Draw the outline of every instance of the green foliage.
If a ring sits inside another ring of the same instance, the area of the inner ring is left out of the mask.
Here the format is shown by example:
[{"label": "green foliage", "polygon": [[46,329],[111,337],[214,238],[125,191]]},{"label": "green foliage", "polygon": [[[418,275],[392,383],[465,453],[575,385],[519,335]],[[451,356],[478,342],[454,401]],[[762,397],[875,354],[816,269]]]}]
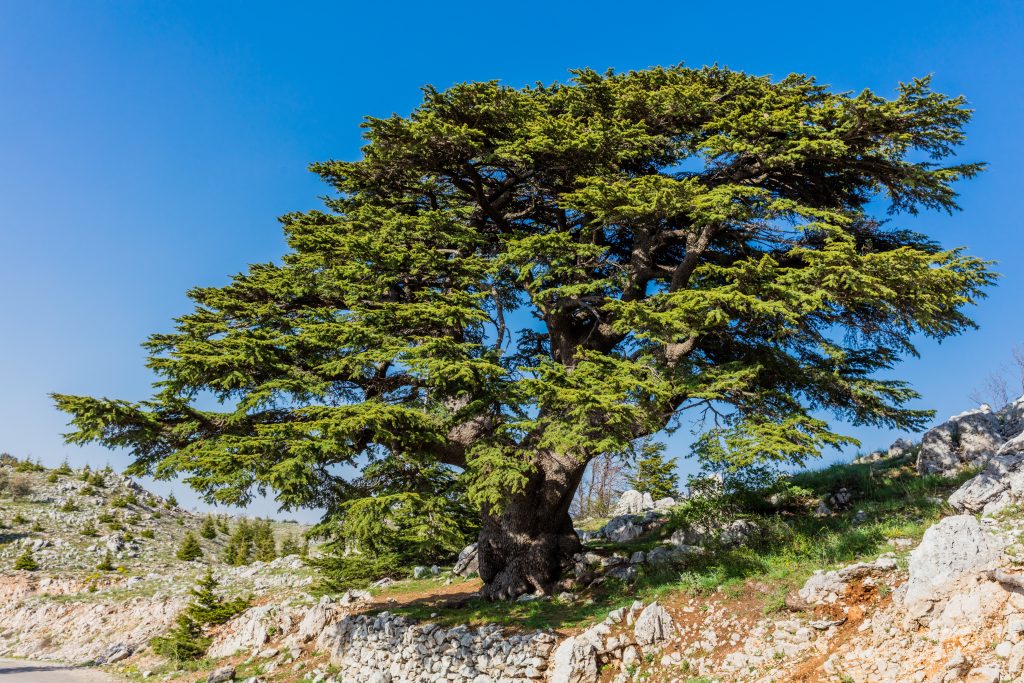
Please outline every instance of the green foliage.
[{"label": "green foliage", "polygon": [[183,538],[176,552],[177,559],[184,561],[190,561],[197,560],[203,557],[203,552],[198,540],[191,532],[187,532]]},{"label": "green foliage", "polygon": [[47,475],[46,480],[49,483],[55,483],[59,480],[59,476],[57,472],[53,471]]},{"label": "green foliage", "polygon": [[107,550],[101,561],[98,564],[96,568],[100,571],[113,571],[115,568],[111,552]]},{"label": "green foliage", "polygon": [[199,529],[199,535],[207,539],[214,539],[218,533],[214,522],[211,516],[204,517],[204,519]]},{"label": "green foliage", "polygon": [[[832,91],[805,75],[774,80],[716,67],[674,67],[617,73],[580,69],[566,82],[515,89],[496,82],[458,84],[444,91],[426,87],[423,102],[407,117],[367,118],[362,158],[312,166],[334,191],[322,209],[282,217],[289,252],[277,262],[253,265],[225,286],[192,288],[193,311],[177,318],[175,330],[148,339],[149,365],[158,375],[152,398],[139,402],[55,394],[57,406],[71,415],[69,441],[129,449],[136,458],[129,472],[170,479],[181,475],[209,501],[245,505],[255,493],[274,491],[282,507],[328,507],[340,496],[347,504],[327,514],[369,520],[369,512],[399,505],[426,511],[435,503],[416,494],[350,498],[344,473],[367,460],[443,464],[464,469],[471,501],[494,511],[541,478],[538,464],[585,463],[677,423],[688,409],[713,410],[721,419],[701,443],[706,456],[735,469],[772,461],[801,463],[832,446],[851,443],[820,416],[831,414],[853,423],[914,430],[932,415],[911,407],[918,395],[890,372],[920,338],[946,338],[974,327],[965,312],[995,279],[988,263],[904,228],[899,215],[958,209],[954,182],[977,175],[983,165],[953,159],[971,115],[964,99],[934,93],[927,78],[900,84],[893,96]],[[517,330],[507,324],[511,314],[537,322]],[[197,401],[209,394],[222,403],[212,410]],[[455,538],[457,524],[438,530],[444,539]],[[370,523],[354,523],[365,541]]]},{"label": "green foliage", "polygon": [[213,575],[212,570],[208,569],[197,585],[191,592],[193,600],[186,610],[190,617],[204,626],[223,624],[246,609],[250,601],[244,598],[227,599],[217,593],[219,583]]},{"label": "green foliage", "polygon": [[665,458],[663,454],[664,444],[656,443],[646,444],[640,458],[636,462],[633,472],[628,479],[630,487],[642,493],[649,493],[654,500],[678,496],[679,477],[676,471],[676,458]]},{"label": "green foliage", "polygon": [[111,505],[116,508],[126,508],[130,506],[139,506],[138,496],[133,492],[128,494],[116,497],[111,501]]},{"label": "green foliage", "polygon": [[106,488],[106,480],[104,476],[101,472],[92,472],[86,480],[88,484],[95,488]]},{"label": "green foliage", "polygon": [[20,513],[22,512],[16,512],[12,519],[11,518],[12,523],[17,525],[26,524],[29,520]]},{"label": "green foliage", "polygon": [[355,585],[354,581],[370,580],[397,575],[412,565],[442,563],[449,561],[476,536],[478,515],[467,499],[465,480],[447,467],[388,458],[367,464],[360,478],[354,481],[345,498],[330,510],[325,521],[313,529],[312,533],[326,538],[323,557],[317,564],[335,585]]},{"label": "green foliage", "polygon": [[237,566],[247,564],[253,561],[271,561],[277,556],[272,524],[269,520],[248,520],[243,518],[239,520],[228,539],[223,552],[223,559],[228,564]]},{"label": "green foliage", "polygon": [[80,508],[73,498],[69,496],[65,502],[60,506],[60,511],[65,512],[72,512],[79,511]]},{"label": "green foliage", "polygon": [[191,591],[192,599],[176,620],[175,626],[168,634],[154,638],[150,642],[152,649],[159,655],[178,662],[198,659],[203,656],[211,641],[204,633],[205,627],[224,623],[247,608],[250,601],[242,598],[227,599],[217,593],[219,583],[209,569],[196,586]]},{"label": "green foliage", "polygon": [[173,509],[178,506],[178,502],[173,492],[171,492],[168,496],[166,500],[166,507],[169,509]]},{"label": "green foliage", "polygon": [[282,539],[280,549],[280,556],[285,557],[292,555],[297,555],[304,554],[304,546],[298,542],[294,534],[288,534]]},{"label": "green foliage", "polygon": [[16,472],[25,473],[36,473],[45,471],[47,469],[39,462],[32,461],[29,457],[25,459],[16,461],[14,468]]},{"label": "green foliage", "polygon": [[85,537],[94,537],[98,536],[98,531],[95,525],[91,521],[87,521],[83,526],[80,532],[81,535]]},{"label": "green foliage", "polygon": [[60,476],[69,476],[73,474],[73,471],[67,459],[65,459],[58,468],[53,471]]},{"label": "green foliage", "polygon": [[16,570],[35,571],[39,569],[39,566],[32,554],[31,550],[27,549],[16,558],[13,567]]},{"label": "green foliage", "polygon": [[140,538],[151,539],[155,538],[155,532],[151,529],[143,529],[139,534]]}]

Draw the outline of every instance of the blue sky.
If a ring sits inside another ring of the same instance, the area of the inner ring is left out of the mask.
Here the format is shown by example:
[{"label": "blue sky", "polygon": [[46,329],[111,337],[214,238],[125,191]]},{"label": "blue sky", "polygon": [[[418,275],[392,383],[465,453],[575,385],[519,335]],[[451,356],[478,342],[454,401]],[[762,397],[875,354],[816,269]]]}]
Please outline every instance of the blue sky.
[{"label": "blue sky", "polygon": [[[940,92],[966,95],[977,111],[961,158],[989,162],[988,172],[962,186],[962,214],[924,215],[906,224],[997,261],[1004,278],[974,313],[982,329],[940,344],[922,342],[921,355],[900,368],[941,418],[969,407],[968,394],[1024,340],[1024,245],[1018,215],[1024,146],[1024,2],[946,2],[614,3],[594,1],[576,3],[259,3],[0,2],[0,408],[0,450],[60,462],[126,465],[124,454],[62,445],[63,418],[46,398],[49,391],[143,399],[151,382],[139,343],[189,308],[184,293],[189,286],[220,284],[250,263],[277,259],[284,249],[276,215],[315,207],[326,190],[305,168],[310,161],[358,156],[361,117],[406,113],[418,102],[420,85],[496,79],[514,85],[563,79],[572,67],[629,69],[681,62],[696,66],[715,62],[757,74],[810,73],[839,90],[870,88],[889,95],[898,81],[933,72]],[[854,429],[867,448],[888,445],[894,434]],[[196,501],[179,483],[174,492],[189,505]],[[685,432],[669,439],[682,452]],[[266,514],[274,506],[261,502],[252,511]]]}]

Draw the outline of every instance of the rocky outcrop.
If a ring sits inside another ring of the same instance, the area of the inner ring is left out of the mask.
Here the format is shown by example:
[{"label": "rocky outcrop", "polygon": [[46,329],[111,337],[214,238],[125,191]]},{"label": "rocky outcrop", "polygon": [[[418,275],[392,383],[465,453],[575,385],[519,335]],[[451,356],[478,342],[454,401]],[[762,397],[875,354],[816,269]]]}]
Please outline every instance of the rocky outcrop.
[{"label": "rocky outcrop", "polygon": [[922,474],[954,475],[966,467],[981,467],[995,455],[1005,441],[998,418],[986,404],[979,408],[965,412],[950,418],[947,422],[931,429],[924,434],[917,460],[917,471]]},{"label": "rocky outcrop", "polygon": [[479,557],[477,549],[477,543],[473,543],[462,550],[459,555],[452,570],[455,575],[462,576],[468,576],[479,573]]},{"label": "rocky outcrop", "polygon": [[654,500],[651,494],[646,492],[642,493],[635,490],[627,490],[621,495],[612,512],[613,516],[632,515],[642,515],[650,511],[656,510],[663,511],[672,508],[675,504],[675,499],[670,497]]},{"label": "rocky outcrop", "polygon": [[908,605],[920,600],[932,600],[937,588],[957,578],[966,572],[990,566],[998,560],[1005,543],[983,528],[978,519],[969,515],[959,515],[945,518],[927,530],[919,546],[910,553],[909,576],[906,586],[905,601]]},{"label": "rocky outcrop", "polygon": [[817,571],[809,578],[798,592],[798,596],[804,605],[822,605],[833,604],[842,599],[850,585],[855,581],[864,579],[868,577],[875,577],[892,572],[897,569],[898,563],[892,554],[886,554],[871,562],[853,564],[834,571]]},{"label": "rocky outcrop", "polygon": [[654,509],[654,501],[650,493],[644,493],[634,490],[627,490],[621,496],[614,508],[613,512],[613,516],[629,515],[641,515],[647,511]]},{"label": "rocky outcrop", "polygon": [[[289,611],[272,604],[253,607],[237,616],[229,622],[207,650],[207,655],[215,659],[230,656],[240,652],[256,651],[270,641],[271,634],[291,632],[293,626],[293,619]],[[317,613],[319,605],[311,612]]]},{"label": "rocky outcrop", "polygon": [[660,646],[674,635],[675,627],[672,619],[664,608],[653,602],[644,608],[637,618],[634,628],[634,636],[637,643],[646,647]]}]

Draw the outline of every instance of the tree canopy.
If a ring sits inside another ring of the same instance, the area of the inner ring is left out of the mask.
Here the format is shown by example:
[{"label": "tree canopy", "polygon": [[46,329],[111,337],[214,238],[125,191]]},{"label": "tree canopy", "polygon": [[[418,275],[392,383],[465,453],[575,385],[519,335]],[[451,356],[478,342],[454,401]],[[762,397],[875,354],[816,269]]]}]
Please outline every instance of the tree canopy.
[{"label": "tree canopy", "polygon": [[[894,97],[836,92],[801,74],[775,80],[720,68],[673,67],[618,73],[577,70],[567,82],[517,88],[493,82],[459,84],[443,91],[429,87],[411,115],[366,119],[362,158],[312,164],[333,191],[322,209],[282,217],[289,250],[279,263],[255,264],[223,286],[191,289],[196,308],[145,344],[157,379],[154,396],[142,402],[55,394],[57,405],[73,417],[68,441],[129,448],[136,458],[131,471],[169,477],[180,475],[213,502],[246,503],[254,492],[272,490],[283,506],[331,506],[352,492],[345,474],[369,461],[393,459],[464,469],[471,499],[495,523],[483,525],[482,539],[516,526],[523,536],[561,535],[537,553],[560,554],[572,549],[571,525],[548,529],[540,515],[564,517],[586,462],[699,413],[714,415],[717,450],[735,466],[770,460],[800,462],[847,440],[819,416],[827,412],[857,424],[917,429],[931,413],[907,406],[918,395],[904,382],[884,376],[923,337],[942,339],[973,326],[965,311],[994,279],[987,263],[900,226],[900,215],[957,209],[954,181],[976,175],[983,165],[951,160],[971,113],[963,98],[934,93],[927,78],[900,84]],[[497,539],[481,554],[481,575],[489,584],[509,568]],[[503,586],[502,594],[548,584],[557,567]],[[204,395],[218,399],[220,409],[200,408]]]}]

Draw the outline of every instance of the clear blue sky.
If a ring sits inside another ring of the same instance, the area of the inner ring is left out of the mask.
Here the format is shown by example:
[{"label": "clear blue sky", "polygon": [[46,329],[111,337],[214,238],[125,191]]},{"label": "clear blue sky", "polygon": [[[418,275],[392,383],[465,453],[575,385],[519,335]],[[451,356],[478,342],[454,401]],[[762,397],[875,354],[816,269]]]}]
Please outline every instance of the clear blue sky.
[{"label": "clear blue sky", "polygon": [[[249,263],[276,259],[284,250],[276,215],[316,206],[325,189],[304,167],[313,160],[357,157],[362,116],[406,113],[418,102],[420,85],[495,79],[514,85],[562,79],[570,67],[627,69],[681,62],[696,66],[715,62],[758,74],[811,73],[840,90],[870,88],[889,95],[898,81],[932,72],[939,91],[966,95],[977,111],[962,157],[991,164],[984,176],[962,185],[964,211],[956,216],[924,215],[912,224],[949,245],[966,245],[973,254],[997,259],[1005,279],[975,311],[981,330],[941,344],[922,343],[922,357],[901,367],[940,417],[968,408],[967,394],[1004,361],[1014,343],[1024,342],[1024,240],[1018,215],[1024,164],[1024,4],[1018,1],[805,3],[579,2],[463,3],[57,2],[0,0],[0,401],[0,450],[60,462],[126,465],[126,456],[97,448],[65,447],[60,437],[65,421],[45,396],[51,391],[143,399],[150,383],[139,342],[189,308],[184,292],[189,286],[220,284]],[[889,443],[891,434],[855,429],[867,449]],[[191,504],[196,500],[177,485],[178,498]],[[681,452],[685,433],[670,440]]]}]

